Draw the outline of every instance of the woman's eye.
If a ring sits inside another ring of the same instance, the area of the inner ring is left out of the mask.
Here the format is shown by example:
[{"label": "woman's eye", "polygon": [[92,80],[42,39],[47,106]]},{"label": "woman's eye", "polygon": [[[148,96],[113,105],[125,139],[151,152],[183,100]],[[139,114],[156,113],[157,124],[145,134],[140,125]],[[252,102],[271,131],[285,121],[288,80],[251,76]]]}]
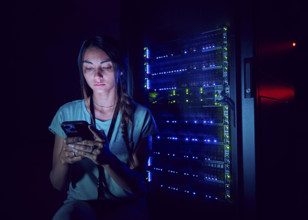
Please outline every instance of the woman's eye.
[{"label": "woman's eye", "polygon": [[112,66],[104,66],[103,69],[108,70],[112,68]]},{"label": "woman's eye", "polygon": [[91,67],[87,67],[86,66],[85,71],[90,71],[94,69]]}]

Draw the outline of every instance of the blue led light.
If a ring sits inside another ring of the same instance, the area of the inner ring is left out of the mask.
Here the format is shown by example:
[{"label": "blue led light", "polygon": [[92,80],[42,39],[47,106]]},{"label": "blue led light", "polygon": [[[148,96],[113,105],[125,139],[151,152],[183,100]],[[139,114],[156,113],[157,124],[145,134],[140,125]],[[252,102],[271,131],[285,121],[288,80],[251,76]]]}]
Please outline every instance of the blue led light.
[{"label": "blue led light", "polygon": [[152,157],[149,157],[148,160],[148,166],[151,166],[152,164]]},{"label": "blue led light", "polygon": [[189,138],[185,138],[185,141],[189,141]]},{"label": "blue led light", "polygon": [[146,58],[149,59],[150,57],[150,53],[149,49],[146,49]]},{"label": "blue led light", "polygon": [[150,182],[152,181],[152,173],[150,172],[148,172],[148,180],[147,178],[148,182]]},{"label": "blue led light", "polygon": [[197,124],[199,122],[196,120],[194,120],[194,123]]},{"label": "blue led light", "polygon": [[158,136],[157,135],[157,139],[160,139],[162,137]]},{"label": "blue led light", "polygon": [[146,71],[148,75],[150,72],[150,67],[148,63],[146,66]]}]

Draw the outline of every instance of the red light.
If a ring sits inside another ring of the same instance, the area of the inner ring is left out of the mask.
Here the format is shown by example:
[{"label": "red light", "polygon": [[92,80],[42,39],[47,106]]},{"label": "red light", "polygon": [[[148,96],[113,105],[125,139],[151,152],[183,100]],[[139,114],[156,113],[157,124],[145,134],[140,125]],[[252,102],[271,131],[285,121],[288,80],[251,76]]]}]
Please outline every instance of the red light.
[{"label": "red light", "polygon": [[293,41],[292,46],[295,47],[296,45],[295,41],[294,43]]}]

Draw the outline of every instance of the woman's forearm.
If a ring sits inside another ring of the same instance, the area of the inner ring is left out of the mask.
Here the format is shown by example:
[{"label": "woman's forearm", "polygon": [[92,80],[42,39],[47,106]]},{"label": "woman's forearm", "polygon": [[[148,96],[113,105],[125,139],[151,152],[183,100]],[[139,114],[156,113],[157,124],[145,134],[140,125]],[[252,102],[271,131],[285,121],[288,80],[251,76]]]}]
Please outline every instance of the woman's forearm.
[{"label": "woman's forearm", "polygon": [[144,190],[145,184],[144,179],[143,181],[143,176],[138,172],[129,168],[115,156],[113,154],[110,159],[108,163],[109,164],[103,165],[104,168],[107,172],[113,179],[118,185],[128,192],[132,194],[136,194]]},{"label": "woman's forearm", "polygon": [[54,166],[51,171],[49,176],[50,178],[51,184],[52,182],[53,187],[60,191],[61,191],[64,189],[68,179],[69,168],[69,164],[64,164],[60,162],[60,159]]}]

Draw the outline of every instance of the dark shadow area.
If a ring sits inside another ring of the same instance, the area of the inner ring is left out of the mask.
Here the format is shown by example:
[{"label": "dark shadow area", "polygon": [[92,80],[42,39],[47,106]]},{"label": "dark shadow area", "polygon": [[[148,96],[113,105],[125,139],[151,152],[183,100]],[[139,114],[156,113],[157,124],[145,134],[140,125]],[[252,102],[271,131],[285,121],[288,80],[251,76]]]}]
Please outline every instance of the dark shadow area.
[{"label": "dark shadow area", "polygon": [[[202,7],[209,7],[206,3],[199,5],[196,0],[188,3],[160,1],[150,1],[147,6],[147,1],[102,1],[63,0],[43,1],[35,0],[30,2],[17,0],[4,7],[6,13],[2,20],[6,23],[3,27],[7,30],[2,33],[4,47],[7,52],[2,52],[8,59],[2,72],[4,77],[1,88],[4,96],[3,105],[4,112],[2,124],[6,132],[2,133],[1,179],[0,188],[1,205],[0,219],[50,219],[63,202],[66,195],[53,189],[49,180],[51,166],[53,143],[53,136],[48,130],[48,126],[57,110],[62,104],[81,97],[77,64],[78,51],[82,41],[94,34],[108,34],[120,40],[129,54],[134,75],[136,101],[143,103],[145,98],[142,89],[143,81],[142,62],[138,59],[142,52],[137,49],[143,47],[145,26],[149,35],[155,33],[157,41],[170,39],[174,36],[179,36],[184,29],[187,36],[214,25],[209,19],[215,14],[213,10],[211,15],[203,13]],[[263,175],[275,179],[269,186],[263,179],[264,192],[269,192],[274,187],[277,199],[284,195],[285,205],[274,209],[279,212],[280,208],[290,209],[288,213],[296,215],[304,214],[308,203],[305,177],[308,170],[306,165],[307,145],[306,137],[307,133],[306,80],[303,80],[306,74],[306,48],[307,48],[303,7],[299,1],[293,1],[278,7],[274,7],[281,2],[272,1],[272,5],[262,0],[258,10],[268,7],[277,9],[273,13],[274,18],[259,35],[265,36],[273,25],[276,29],[272,30],[269,42],[282,34],[294,38],[297,42],[295,67],[287,70],[282,66],[276,74],[284,72],[283,79],[293,76],[295,88],[294,114],[290,110],[275,116],[276,108],[265,117],[280,125],[294,126],[293,134],[294,141],[288,144],[292,146],[279,152],[274,160],[283,164],[284,170],[279,169],[280,165],[276,162],[272,168],[278,170],[272,177],[269,172]],[[232,212],[222,213],[216,208],[191,201],[178,200],[172,197],[162,197],[150,194],[149,199],[149,207],[151,219],[236,219]],[[223,10],[218,13],[218,23],[229,15]],[[267,199],[266,195],[260,198],[271,206],[276,201]],[[189,18],[200,21],[201,26],[191,24]],[[264,149],[259,154],[275,153],[273,147],[268,151]],[[275,133],[279,138],[289,134],[286,130],[284,133]],[[271,132],[276,127],[267,127],[262,132]],[[285,117],[295,118],[284,123],[280,119]],[[271,13],[267,11],[265,19],[272,19]],[[158,27],[159,31],[151,30],[150,25]],[[292,16],[293,20],[281,22],[278,17],[286,21]],[[262,164],[269,160],[265,154]],[[276,60],[276,65],[282,65],[280,60]],[[268,21],[264,20],[260,24],[265,25]],[[290,12],[286,9],[290,3]],[[164,9],[164,13],[160,13],[160,9]],[[263,61],[271,63],[271,59]],[[277,143],[269,143],[263,140],[268,145]],[[259,16],[264,15],[260,11]],[[291,60],[287,59],[283,63]]]}]

